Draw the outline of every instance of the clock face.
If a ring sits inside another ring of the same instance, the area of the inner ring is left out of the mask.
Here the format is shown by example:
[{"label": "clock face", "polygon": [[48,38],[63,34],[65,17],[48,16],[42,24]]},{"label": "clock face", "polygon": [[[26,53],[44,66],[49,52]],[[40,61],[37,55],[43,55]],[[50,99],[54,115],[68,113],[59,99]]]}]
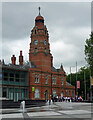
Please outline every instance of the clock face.
[{"label": "clock face", "polygon": [[34,40],[34,45],[37,45],[38,44],[38,40]]},{"label": "clock face", "polygon": [[47,41],[45,39],[44,44],[47,45]]}]

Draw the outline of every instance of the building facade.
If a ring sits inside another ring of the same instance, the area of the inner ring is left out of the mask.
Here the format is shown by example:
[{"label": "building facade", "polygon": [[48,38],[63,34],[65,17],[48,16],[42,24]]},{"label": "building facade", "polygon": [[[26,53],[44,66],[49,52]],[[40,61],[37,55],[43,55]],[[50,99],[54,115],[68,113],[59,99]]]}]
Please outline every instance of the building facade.
[{"label": "building facade", "polygon": [[44,24],[44,18],[40,15],[40,11],[39,14],[36,18],[35,21],[35,25],[31,32],[31,40],[29,52],[29,62],[25,64],[23,64],[23,60],[22,51],[20,51],[19,61],[19,65],[16,65],[16,58],[14,54],[11,58],[12,64],[6,65],[3,63],[5,62],[1,62],[2,66],[2,96],[12,100],[17,101],[20,99],[27,99],[38,100],[36,99],[43,100],[48,100],[52,97],[60,96],[61,97],[75,97],[75,87],[70,84],[67,82],[66,81],[66,74],[63,68],[63,64],[62,66],[61,64],[59,69],[57,69],[54,67],[53,66],[53,57],[50,51],[49,35],[48,32],[47,28]]},{"label": "building facade", "polygon": [[67,96],[74,97],[75,95],[75,88],[66,82],[66,75],[62,65],[61,65],[59,69],[57,69],[54,67],[53,66],[53,57],[51,53],[50,54],[50,49],[49,36],[47,28],[44,24],[44,18],[39,14],[35,19],[35,25],[31,32],[31,40],[29,52],[29,61],[34,63],[35,65],[35,67],[33,68],[29,68],[29,98],[34,100],[35,99],[40,99],[44,100],[51,99],[51,96],[55,97],[56,96],[62,96],[60,97]]}]

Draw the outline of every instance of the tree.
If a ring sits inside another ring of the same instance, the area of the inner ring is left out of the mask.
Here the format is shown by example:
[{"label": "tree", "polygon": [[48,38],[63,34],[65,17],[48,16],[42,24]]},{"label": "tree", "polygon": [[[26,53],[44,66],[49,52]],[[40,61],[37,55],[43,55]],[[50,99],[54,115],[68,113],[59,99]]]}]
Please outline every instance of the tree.
[{"label": "tree", "polygon": [[92,78],[93,76],[93,32],[91,32],[90,37],[89,39],[86,39],[85,52],[86,57],[85,58],[90,67],[91,73]]},{"label": "tree", "polygon": [[[77,73],[77,80],[80,81],[80,89],[78,89],[78,93],[80,93],[78,95],[83,97],[84,100],[85,98],[85,83],[83,83],[86,81],[86,93],[89,94],[90,92],[90,68],[89,67],[85,68],[87,67],[81,67],[79,71]],[[70,75],[71,77],[71,84],[74,86],[76,86],[76,73],[72,73],[66,76],[67,83],[68,81],[70,84]],[[85,81],[84,80],[84,71],[85,73]],[[86,95],[86,97],[87,97],[87,96]]]}]

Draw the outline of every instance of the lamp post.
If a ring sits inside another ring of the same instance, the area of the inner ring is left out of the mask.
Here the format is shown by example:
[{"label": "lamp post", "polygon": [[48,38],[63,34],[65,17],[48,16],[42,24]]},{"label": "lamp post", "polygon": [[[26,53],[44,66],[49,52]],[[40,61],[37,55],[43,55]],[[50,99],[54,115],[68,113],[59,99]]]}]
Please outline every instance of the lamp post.
[{"label": "lamp post", "polygon": [[90,72],[90,101],[92,101],[92,91],[91,80],[91,70]]},{"label": "lamp post", "polygon": [[70,68],[70,85],[71,83],[71,66]]},{"label": "lamp post", "polygon": [[84,73],[84,80],[85,92],[85,101],[86,99],[86,81],[85,70]]},{"label": "lamp post", "polygon": [[71,80],[71,68],[76,66],[70,66],[70,85],[72,81]]},{"label": "lamp post", "polygon": [[77,94],[77,60],[76,62],[76,96]]}]

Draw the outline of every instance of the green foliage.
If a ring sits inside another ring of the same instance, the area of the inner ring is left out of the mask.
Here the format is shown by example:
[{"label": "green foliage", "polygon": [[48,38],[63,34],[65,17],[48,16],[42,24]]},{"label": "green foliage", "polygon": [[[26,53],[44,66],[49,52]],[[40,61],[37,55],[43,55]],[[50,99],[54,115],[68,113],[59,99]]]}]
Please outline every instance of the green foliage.
[{"label": "green foliage", "polygon": [[[89,93],[90,91],[90,68],[81,67],[79,71],[78,73],[77,71],[77,81],[80,81],[80,89],[78,89],[79,95],[80,96],[81,95],[84,99],[85,86],[84,75],[84,71],[85,73],[86,87],[86,92]],[[66,76],[67,83],[68,81],[70,84],[70,75],[71,77],[71,84],[76,87],[76,73],[72,73]]]},{"label": "green foliage", "polygon": [[90,65],[91,75],[93,78],[93,33],[92,31],[89,39],[86,39],[85,52],[86,58],[85,58],[89,65]]}]

